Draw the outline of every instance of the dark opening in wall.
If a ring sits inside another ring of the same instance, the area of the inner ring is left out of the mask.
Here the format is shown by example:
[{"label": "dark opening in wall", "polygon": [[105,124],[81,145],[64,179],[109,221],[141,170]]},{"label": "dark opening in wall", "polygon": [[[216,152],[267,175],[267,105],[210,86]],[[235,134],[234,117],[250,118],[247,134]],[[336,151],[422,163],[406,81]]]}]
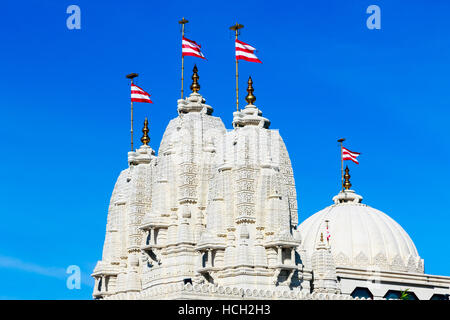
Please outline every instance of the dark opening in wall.
[{"label": "dark opening in wall", "polygon": [[359,298],[372,299],[373,301],[373,295],[369,289],[368,288],[360,287],[356,287],[351,294],[352,297],[354,298],[358,297]]},{"label": "dark opening in wall", "polygon": [[[398,290],[390,290],[385,294],[384,298],[388,300],[393,299],[401,299],[402,295],[402,292]],[[414,292],[408,291],[407,290],[404,300],[418,300],[418,299]]]},{"label": "dark opening in wall", "polygon": [[429,299],[432,300],[449,300],[449,295],[447,294],[435,294]]}]

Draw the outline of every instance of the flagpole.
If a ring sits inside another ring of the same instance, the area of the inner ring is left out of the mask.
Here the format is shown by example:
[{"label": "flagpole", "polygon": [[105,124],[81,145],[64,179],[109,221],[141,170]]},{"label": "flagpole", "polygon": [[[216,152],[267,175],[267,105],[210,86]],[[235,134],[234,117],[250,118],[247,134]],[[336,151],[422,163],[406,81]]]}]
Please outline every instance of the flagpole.
[{"label": "flagpole", "polygon": [[[133,145],[133,101],[131,101],[131,136],[131,151],[133,151],[134,150]],[[130,73],[125,77],[131,80],[131,85],[129,86],[133,85],[133,79],[139,75],[136,73]]]},{"label": "flagpole", "polygon": [[[238,61],[237,57],[235,57],[236,65],[236,108],[238,112],[239,110],[239,98],[238,81],[238,76],[239,78],[238,69]],[[244,26],[240,24],[237,23],[229,28],[234,31],[235,31],[235,38],[237,41],[239,33],[239,31],[238,30],[243,28]]]},{"label": "flagpole", "polygon": [[[238,75],[239,77],[238,70],[238,61],[236,56],[236,110],[239,111],[239,100],[238,96],[239,98],[238,81]],[[237,40],[237,36],[236,34],[236,38]]]},{"label": "flagpole", "polygon": [[[184,56],[182,52],[182,56],[181,73],[181,99],[183,99],[184,95],[183,87],[184,81]],[[188,20],[187,20],[183,17],[179,22],[182,26],[182,37],[184,37],[185,29],[185,24],[189,22]]]},{"label": "flagpole", "polygon": [[341,181],[342,191],[344,191],[344,179],[343,162],[342,151],[343,143],[345,140],[345,138],[342,138],[337,141],[340,143],[340,149],[341,165]]}]

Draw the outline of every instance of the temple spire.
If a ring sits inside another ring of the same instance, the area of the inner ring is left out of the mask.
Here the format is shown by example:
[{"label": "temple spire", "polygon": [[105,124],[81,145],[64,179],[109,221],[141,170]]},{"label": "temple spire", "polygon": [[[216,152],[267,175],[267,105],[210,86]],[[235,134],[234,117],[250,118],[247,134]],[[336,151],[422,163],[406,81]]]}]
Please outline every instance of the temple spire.
[{"label": "temple spire", "polygon": [[349,190],[352,186],[351,182],[350,184],[350,179],[351,175],[350,177],[348,166],[346,166],[345,170],[343,186],[345,190]]},{"label": "temple spire", "polygon": [[141,141],[144,145],[148,145],[148,144],[150,141],[150,139],[148,135],[149,131],[148,126],[148,120],[146,116],[144,123],[144,126],[142,130],[143,134]]},{"label": "temple spire", "polygon": [[200,90],[200,86],[198,82],[199,77],[198,74],[198,70],[196,65],[194,65],[192,79],[193,81],[190,87],[190,88],[192,91],[192,92],[196,93]]},{"label": "temple spire", "polygon": [[248,86],[247,91],[248,93],[246,97],[246,100],[249,105],[253,105],[256,100],[256,97],[253,95],[254,89],[252,85],[253,85],[253,82],[251,76],[250,76],[248,80]]}]

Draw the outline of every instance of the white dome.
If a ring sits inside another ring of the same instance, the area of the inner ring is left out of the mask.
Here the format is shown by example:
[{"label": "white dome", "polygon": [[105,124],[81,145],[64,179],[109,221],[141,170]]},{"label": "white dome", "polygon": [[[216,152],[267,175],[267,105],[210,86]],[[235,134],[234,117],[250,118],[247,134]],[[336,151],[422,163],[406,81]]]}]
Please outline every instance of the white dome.
[{"label": "white dome", "polygon": [[303,222],[299,227],[303,243],[309,261],[322,232],[326,236],[327,223],[330,236],[329,242],[334,258],[337,267],[348,267],[362,269],[368,269],[422,273],[424,272],[423,263],[412,240],[402,227],[385,213],[361,203],[362,197],[356,194],[351,190],[344,190],[333,198],[334,204],[316,213]]}]

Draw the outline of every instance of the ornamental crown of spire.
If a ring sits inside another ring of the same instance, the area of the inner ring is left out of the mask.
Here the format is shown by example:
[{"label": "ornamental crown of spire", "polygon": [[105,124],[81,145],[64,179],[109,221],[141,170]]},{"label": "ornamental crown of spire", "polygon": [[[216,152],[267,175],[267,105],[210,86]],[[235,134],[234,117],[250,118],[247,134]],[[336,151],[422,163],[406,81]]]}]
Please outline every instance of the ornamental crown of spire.
[{"label": "ornamental crown of spire", "polygon": [[350,184],[350,179],[351,175],[350,177],[348,166],[346,166],[344,177],[343,187],[345,190],[349,190],[352,186],[351,182]]},{"label": "ornamental crown of spire", "polygon": [[249,105],[253,105],[256,100],[256,97],[253,95],[254,89],[252,85],[253,85],[253,82],[251,76],[249,76],[248,82],[247,93],[248,93],[245,99]]},{"label": "ornamental crown of spire", "polygon": [[193,81],[190,87],[190,90],[191,88],[192,92],[197,93],[200,89],[200,84],[198,82],[199,77],[198,72],[197,66],[195,65],[194,64],[192,79]]},{"label": "ornamental crown of spire", "polygon": [[342,203],[361,203],[363,198],[363,197],[355,193],[355,191],[349,189],[353,186],[350,182],[350,177],[348,166],[347,167],[346,165],[344,177],[343,175],[344,180],[342,184],[342,189],[339,193],[339,194],[333,197],[333,201],[335,204]]},{"label": "ornamental crown of spire", "polygon": [[144,126],[142,130],[143,134],[142,138],[141,139],[141,143],[142,141],[143,145],[148,145],[150,141],[150,137],[148,135],[149,131],[148,126],[148,120],[146,116],[144,123]]}]

